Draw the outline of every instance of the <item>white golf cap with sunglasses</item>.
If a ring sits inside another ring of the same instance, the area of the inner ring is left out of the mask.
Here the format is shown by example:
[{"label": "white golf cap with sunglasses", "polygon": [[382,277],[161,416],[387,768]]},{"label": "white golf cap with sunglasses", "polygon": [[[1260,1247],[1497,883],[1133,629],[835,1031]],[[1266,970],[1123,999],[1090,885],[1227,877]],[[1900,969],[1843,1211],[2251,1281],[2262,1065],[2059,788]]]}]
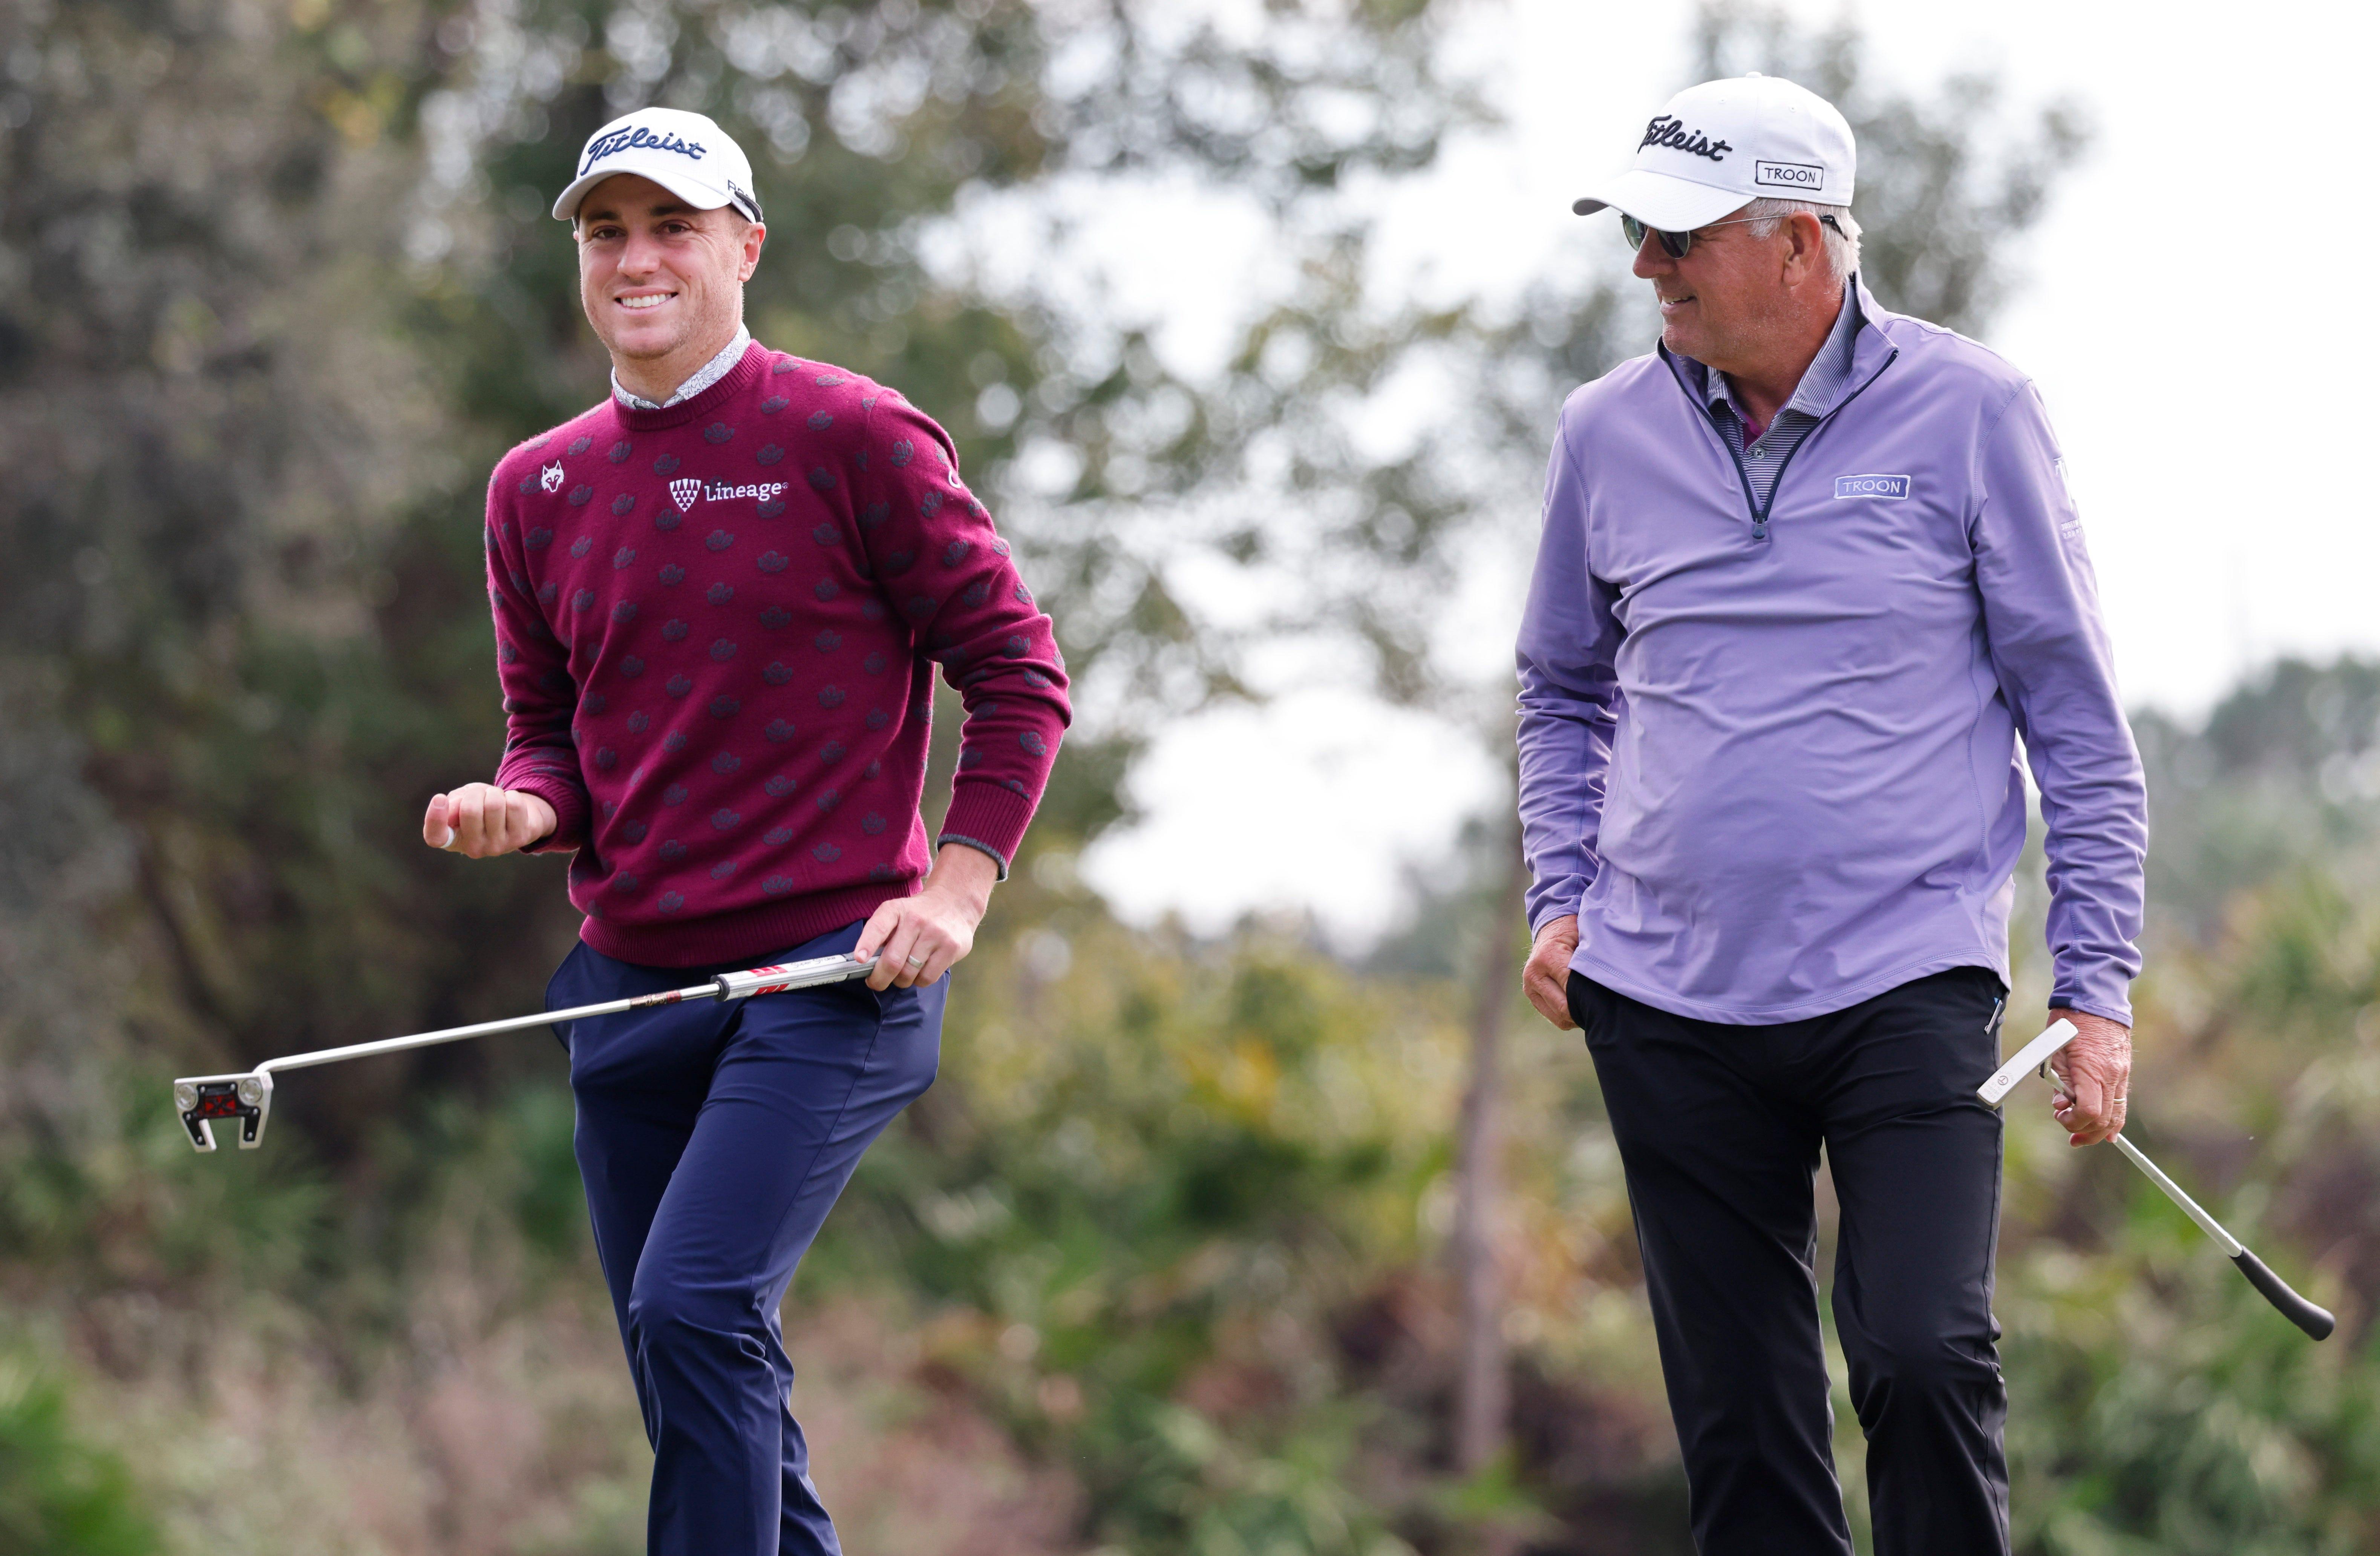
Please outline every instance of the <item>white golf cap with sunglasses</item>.
[{"label": "white golf cap with sunglasses", "polygon": [[1688,232],[1718,220],[1756,199],[1784,199],[1848,206],[1852,196],[1855,152],[1851,127],[1836,108],[1815,93],[1782,79],[1755,74],[1699,84],[1677,93],[1648,124],[1631,166],[1574,202],[1574,212],[1586,215],[1611,206],[1645,226],[1670,232]]},{"label": "white golf cap with sunglasses", "polygon": [[586,194],[611,176],[631,173],[652,180],[700,211],[733,205],[753,223],[762,221],[748,160],[739,145],[706,115],[650,106],[615,119],[591,135],[580,153],[576,176],[555,201],[552,213],[556,219],[573,220]]}]

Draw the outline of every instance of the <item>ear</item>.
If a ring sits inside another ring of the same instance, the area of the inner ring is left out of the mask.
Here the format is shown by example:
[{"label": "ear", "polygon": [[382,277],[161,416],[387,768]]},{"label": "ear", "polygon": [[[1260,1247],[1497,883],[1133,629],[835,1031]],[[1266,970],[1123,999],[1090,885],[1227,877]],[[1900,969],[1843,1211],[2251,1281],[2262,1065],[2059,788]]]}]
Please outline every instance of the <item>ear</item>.
[{"label": "ear", "polygon": [[750,223],[743,234],[741,261],[739,267],[739,282],[748,281],[756,271],[767,235],[766,225],[759,223]]},{"label": "ear", "polygon": [[1824,229],[1817,217],[1806,212],[1798,212],[1788,217],[1782,230],[1789,236],[1790,245],[1785,257],[1786,278],[1790,286],[1824,277],[1827,264],[1824,244]]}]

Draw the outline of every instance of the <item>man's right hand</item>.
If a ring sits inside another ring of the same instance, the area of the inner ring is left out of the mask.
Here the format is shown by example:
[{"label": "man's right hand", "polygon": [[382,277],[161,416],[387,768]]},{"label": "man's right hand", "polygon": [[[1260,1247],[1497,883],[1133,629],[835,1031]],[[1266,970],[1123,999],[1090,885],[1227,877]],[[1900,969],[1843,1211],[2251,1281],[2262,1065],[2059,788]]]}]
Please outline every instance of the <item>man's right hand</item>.
[{"label": "man's right hand", "polygon": [[521,850],[554,832],[558,818],[549,802],[531,792],[503,789],[481,782],[431,797],[423,821],[423,841],[431,846],[477,858],[492,857]]},{"label": "man's right hand", "polygon": [[1570,960],[1578,948],[1578,921],[1574,915],[1549,919],[1539,929],[1524,973],[1524,989],[1534,1007],[1560,1030],[1575,1029],[1566,1003]]}]

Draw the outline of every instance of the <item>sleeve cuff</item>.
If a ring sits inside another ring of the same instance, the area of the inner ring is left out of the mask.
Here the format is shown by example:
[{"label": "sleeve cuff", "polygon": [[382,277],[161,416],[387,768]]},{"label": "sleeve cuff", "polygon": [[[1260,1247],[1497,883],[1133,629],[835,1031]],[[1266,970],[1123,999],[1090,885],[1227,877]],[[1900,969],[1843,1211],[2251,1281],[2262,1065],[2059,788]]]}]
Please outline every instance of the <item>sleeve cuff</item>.
[{"label": "sleeve cuff", "polygon": [[499,780],[499,786],[531,794],[546,800],[556,815],[554,831],[522,851],[528,853],[568,852],[579,848],[586,841],[591,807],[584,788],[550,773],[529,772],[511,781]]},{"label": "sleeve cuff", "polygon": [[953,796],[940,835],[941,841],[961,843],[985,852],[1001,863],[1003,880],[1009,861],[1014,859],[1036,808],[1036,797],[1011,790],[995,781],[964,780],[953,784]]},{"label": "sleeve cuff", "polygon": [[2050,1007],[2075,1011],[2132,1026],[2133,1015],[2129,997],[2130,987],[2138,968],[2093,955],[2075,966],[2053,952]]},{"label": "sleeve cuff", "polygon": [[1548,921],[1563,917],[1577,917],[1579,913],[1579,896],[1572,893],[1549,894],[1537,902],[1526,916],[1531,935],[1535,937]]},{"label": "sleeve cuff", "polygon": [[2128,1001],[2120,998],[2104,999],[2083,994],[2058,991],[2052,994],[2049,1003],[2053,1009],[2065,1009],[2114,1021],[2129,1028],[2133,1026],[2133,1014]]},{"label": "sleeve cuff", "polygon": [[1003,882],[1008,880],[1010,872],[1010,860],[990,845],[976,839],[946,831],[937,837],[936,845],[938,850],[943,845],[956,845],[969,847],[984,854],[994,861],[997,869],[996,881]]}]

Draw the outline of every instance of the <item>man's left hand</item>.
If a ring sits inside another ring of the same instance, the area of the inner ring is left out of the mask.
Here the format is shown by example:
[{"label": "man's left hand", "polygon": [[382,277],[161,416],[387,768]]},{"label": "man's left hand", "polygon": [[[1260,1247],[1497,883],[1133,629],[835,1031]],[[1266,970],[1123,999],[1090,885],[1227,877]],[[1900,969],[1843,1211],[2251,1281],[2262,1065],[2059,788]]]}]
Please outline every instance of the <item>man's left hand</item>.
[{"label": "man's left hand", "polygon": [[876,954],[881,958],[866,981],[871,990],[932,984],[971,951],[974,933],[987,909],[999,868],[989,855],[966,845],[945,844],[917,894],[885,902],[865,926],[852,954],[858,959]]},{"label": "man's left hand", "polygon": [[2125,1121],[2132,1056],[2131,1029],[2122,1024],[2102,1016],[2055,1007],[2048,1012],[2053,1022],[2062,1018],[2074,1024],[2079,1034],[2050,1063],[2058,1082],[2052,1103],[2054,1115],[2070,1132],[2070,1145],[2077,1147],[2103,1143],[2120,1132]]}]

